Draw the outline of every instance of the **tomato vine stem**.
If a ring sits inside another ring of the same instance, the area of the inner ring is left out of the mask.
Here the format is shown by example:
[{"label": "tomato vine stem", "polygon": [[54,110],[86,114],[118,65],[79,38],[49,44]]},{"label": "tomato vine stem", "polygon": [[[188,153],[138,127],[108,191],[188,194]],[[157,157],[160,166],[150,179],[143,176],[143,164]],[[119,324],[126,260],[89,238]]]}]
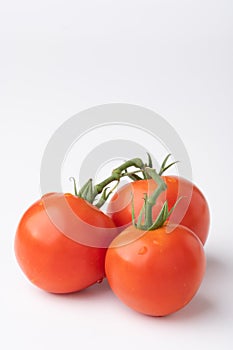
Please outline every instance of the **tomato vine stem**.
[{"label": "tomato vine stem", "polygon": [[94,196],[101,193],[105,187],[109,184],[114,181],[118,181],[121,179],[123,171],[127,170],[128,168],[133,166],[140,169],[144,170],[145,166],[143,162],[140,158],[135,158],[125,162],[117,168],[115,168],[112,172],[111,176],[110,176],[106,179],[98,184],[94,186]]},{"label": "tomato vine stem", "polygon": [[[141,179],[136,173],[140,172],[144,173],[146,165],[140,158],[132,158],[134,159],[128,160],[113,170],[111,175],[101,182],[93,186],[92,179],[89,179],[81,188],[77,193],[76,183],[73,177],[72,179],[74,183],[74,190],[75,194],[91,203],[93,203],[98,195],[102,194],[98,201],[95,205],[99,208],[104,204],[110,195],[112,193],[119,183],[121,178],[127,176],[135,180]],[[116,180],[116,185],[111,189],[107,192],[109,188],[108,185]],[[128,168],[134,167],[138,170],[128,172]]]},{"label": "tomato vine stem", "polygon": [[[153,218],[152,211],[153,207],[156,203],[157,199],[162,192],[166,190],[167,186],[164,181],[159,174],[157,174],[156,170],[148,167],[145,170],[148,176],[154,180],[157,184],[157,187],[151,196],[145,195],[144,200],[144,204],[139,215],[139,219],[137,223],[137,227],[140,229],[148,230],[153,224]],[[143,214],[144,212],[144,223],[142,223]]]},{"label": "tomato vine stem", "polygon": [[[137,224],[135,221],[135,214],[133,213],[132,217],[132,221],[135,227],[139,229],[148,231],[156,229],[164,225],[164,224],[175,208],[182,197],[178,199],[174,206],[173,206],[169,212],[167,199],[164,203],[163,206],[154,222],[153,219],[153,208],[159,196],[163,192],[167,189],[167,185],[162,178],[156,171],[157,170],[147,167],[144,171],[157,183],[157,187],[149,197],[146,193],[144,199],[144,204],[140,212]],[[144,221],[142,221],[143,219],[144,217]]]},{"label": "tomato vine stem", "polygon": [[[149,153],[147,153],[148,159],[148,164],[143,162],[140,158],[134,158],[126,161],[118,167],[113,170],[110,176],[101,182],[93,186],[93,181],[91,178],[81,187],[79,191],[77,189],[76,182],[73,176],[69,179],[73,181],[75,195],[80,197],[84,199],[93,204],[95,202],[98,195],[101,195],[97,202],[95,206],[99,208],[103,206],[106,201],[113,192],[119,183],[122,178],[128,176],[132,181],[144,180],[153,178],[158,184],[157,192],[153,194],[153,197],[145,199],[143,211],[146,219],[145,225],[148,226],[153,224],[152,215],[152,210],[151,208],[159,195],[164,189],[164,183],[160,176],[166,170],[171,166],[178,162],[174,162],[168,165],[167,166],[167,161],[170,156],[170,154],[167,155],[162,164],[158,175],[153,168],[152,159]],[[108,185],[112,183],[112,182],[116,182],[116,183],[111,190]],[[127,170],[132,167],[136,168],[136,170],[130,171]],[[142,173],[143,179],[138,174],[140,172]],[[142,226],[140,221],[137,225]],[[142,222],[143,215],[140,216]]]}]

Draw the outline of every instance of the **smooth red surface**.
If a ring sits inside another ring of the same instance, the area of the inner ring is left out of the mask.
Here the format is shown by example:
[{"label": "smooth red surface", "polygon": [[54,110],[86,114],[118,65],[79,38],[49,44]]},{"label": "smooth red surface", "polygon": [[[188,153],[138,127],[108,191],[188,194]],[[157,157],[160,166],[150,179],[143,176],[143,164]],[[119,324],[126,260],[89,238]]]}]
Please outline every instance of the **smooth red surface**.
[{"label": "smooth red surface", "polygon": [[[104,248],[87,245],[79,243],[79,240],[85,238],[88,243],[95,243],[95,228],[99,228],[98,235],[100,240],[102,228],[109,228],[110,233],[109,244],[114,234],[114,225],[111,219],[99,210],[84,200],[69,194],[64,194],[53,193],[43,197],[32,205],[24,214],[18,226],[15,238],[15,252],[17,260],[21,268],[30,281],[39,287],[49,292],[60,293],[65,293],[78,291],[103,279],[105,276],[104,264],[106,251],[106,229],[101,239]],[[45,210],[53,214],[54,223]],[[72,239],[65,235],[66,231],[72,236]],[[57,220],[58,227],[54,224]],[[82,220],[74,220],[79,217]],[[68,204],[66,209],[64,203]],[[89,238],[92,234],[93,238]],[[63,231],[58,228],[61,227]],[[73,213],[74,217],[70,214]]]},{"label": "smooth red surface", "polygon": [[141,313],[153,316],[164,316],[174,312],[185,306],[193,297],[197,291],[203,278],[205,270],[205,258],[203,245],[199,239],[190,230],[183,226],[178,226],[169,233],[166,231],[168,226],[164,226],[156,230],[144,232],[136,229],[134,226],[130,226],[114,239],[109,248],[106,255],[106,276],[113,291],[119,298],[123,302],[131,308]]}]

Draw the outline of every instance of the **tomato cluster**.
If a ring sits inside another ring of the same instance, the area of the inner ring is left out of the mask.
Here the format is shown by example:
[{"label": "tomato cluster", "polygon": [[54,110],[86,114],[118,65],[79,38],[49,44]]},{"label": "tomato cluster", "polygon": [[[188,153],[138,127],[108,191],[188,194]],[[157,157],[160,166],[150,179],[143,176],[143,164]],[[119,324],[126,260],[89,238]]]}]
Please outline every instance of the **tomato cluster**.
[{"label": "tomato cluster", "polygon": [[[75,194],[50,193],[44,196],[30,207],[24,214],[19,223],[15,238],[15,254],[20,267],[31,282],[43,290],[54,293],[67,293],[79,291],[107,277],[111,289],[126,305],[139,312],[154,316],[164,316],[181,309],[193,298],[201,284],[205,270],[205,255],[203,246],[207,238],[210,219],[208,205],[204,196],[197,187],[189,181],[177,176],[159,176],[153,169],[152,177],[140,179],[136,174],[130,177],[135,180],[118,189],[110,200],[106,213],[98,209],[112,192],[107,193],[105,185],[127,175],[126,168],[133,163],[128,161],[107,179],[93,189],[90,181],[78,193],[75,187]],[[134,160],[133,165],[145,170],[144,164]],[[95,206],[93,203],[97,195],[102,194]]]}]

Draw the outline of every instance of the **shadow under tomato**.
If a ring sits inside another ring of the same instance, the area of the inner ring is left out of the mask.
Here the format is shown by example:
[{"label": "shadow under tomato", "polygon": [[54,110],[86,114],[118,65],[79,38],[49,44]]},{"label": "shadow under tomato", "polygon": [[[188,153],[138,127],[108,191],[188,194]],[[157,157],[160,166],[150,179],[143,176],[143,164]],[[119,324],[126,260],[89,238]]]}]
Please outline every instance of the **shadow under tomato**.
[{"label": "shadow under tomato", "polygon": [[226,264],[216,256],[210,255],[207,254],[206,259],[207,259],[207,263],[205,276],[201,286],[198,292],[190,302],[182,309],[175,313],[169,316],[173,319],[177,319],[184,320],[196,318],[206,317],[210,315],[215,315],[222,312],[221,311],[216,301],[216,295],[218,292],[216,289],[221,280],[224,284],[223,279],[225,274],[227,270]]},{"label": "shadow under tomato", "polygon": [[[224,276],[228,270],[228,266],[221,260],[215,256],[207,254],[207,265],[205,277],[198,292],[190,302],[182,309],[165,317],[151,317],[138,313],[122,304],[122,307],[129,311],[138,315],[138,317],[144,317],[153,322],[153,319],[164,320],[160,322],[184,322],[195,319],[208,317],[218,314],[220,311],[215,296],[218,291],[216,291],[216,280],[218,285],[222,282],[224,284],[223,280]],[[104,303],[105,298],[106,298],[113,294],[106,278],[101,283],[97,283],[80,291],[66,294],[49,294],[56,298],[60,298],[70,300],[74,302],[78,300],[95,300],[100,299]]]},{"label": "shadow under tomato", "polygon": [[102,282],[96,283],[80,291],[70,293],[58,294],[51,294],[53,295],[57,298],[70,299],[68,300],[77,299],[92,299],[100,297],[102,298],[102,297],[111,292],[107,281],[106,278],[101,281]]},{"label": "shadow under tomato", "polygon": [[187,304],[184,308],[180,310],[176,313],[172,314],[171,317],[178,320],[178,319],[183,320],[205,317],[211,313],[215,313],[216,309],[215,305],[205,296],[200,292],[191,300],[189,304]]}]

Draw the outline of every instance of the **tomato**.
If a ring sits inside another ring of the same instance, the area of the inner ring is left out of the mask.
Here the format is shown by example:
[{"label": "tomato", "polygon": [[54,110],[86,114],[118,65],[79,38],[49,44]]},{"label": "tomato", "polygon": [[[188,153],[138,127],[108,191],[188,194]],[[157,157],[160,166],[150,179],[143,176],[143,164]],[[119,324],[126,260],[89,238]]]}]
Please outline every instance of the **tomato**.
[{"label": "tomato", "polygon": [[17,260],[22,270],[32,283],[44,290],[55,293],[66,293],[78,291],[102,280],[105,276],[104,264],[105,260],[106,248],[116,234],[115,226],[111,219],[98,209],[83,199],[70,194],[52,193],[43,197],[32,205],[24,214],[18,226],[15,238],[15,252]]},{"label": "tomato", "polygon": [[[203,244],[206,242],[210,223],[210,216],[208,204],[204,196],[198,188],[198,187],[191,182],[183,178],[175,176],[162,176],[167,186],[167,190],[160,195],[156,204],[153,209],[153,216],[155,219],[165,200],[167,198],[169,210],[181,196],[181,199],[175,208],[169,219],[171,223],[183,225],[190,229],[199,237]],[[137,219],[144,200],[143,197],[145,193],[151,194],[157,186],[153,179],[149,180],[141,180],[132,182],[125,185],[116,192],[109,203],[107,210],[108,215],[112,218],[117,227],[121,227],[121,230],[130,225],[132,221],[132,198],[134,203],[135,213]]]},{"label": "tomato", "polygon": [[117,297],[129,307],[141,313],[153,316],[164,316],[174,312],[184,307],[193,297],[197,291],[203,278],[205,270],[205,257],[203,245],[196,235],[193,234],[191,230],[183,226],[176,226],[168,224],[152,231],[145,231],[139,230],[133,226],[130,226],[122,232],[112,241],[106,255],[105,265],[107,278],[110,286]]}]

